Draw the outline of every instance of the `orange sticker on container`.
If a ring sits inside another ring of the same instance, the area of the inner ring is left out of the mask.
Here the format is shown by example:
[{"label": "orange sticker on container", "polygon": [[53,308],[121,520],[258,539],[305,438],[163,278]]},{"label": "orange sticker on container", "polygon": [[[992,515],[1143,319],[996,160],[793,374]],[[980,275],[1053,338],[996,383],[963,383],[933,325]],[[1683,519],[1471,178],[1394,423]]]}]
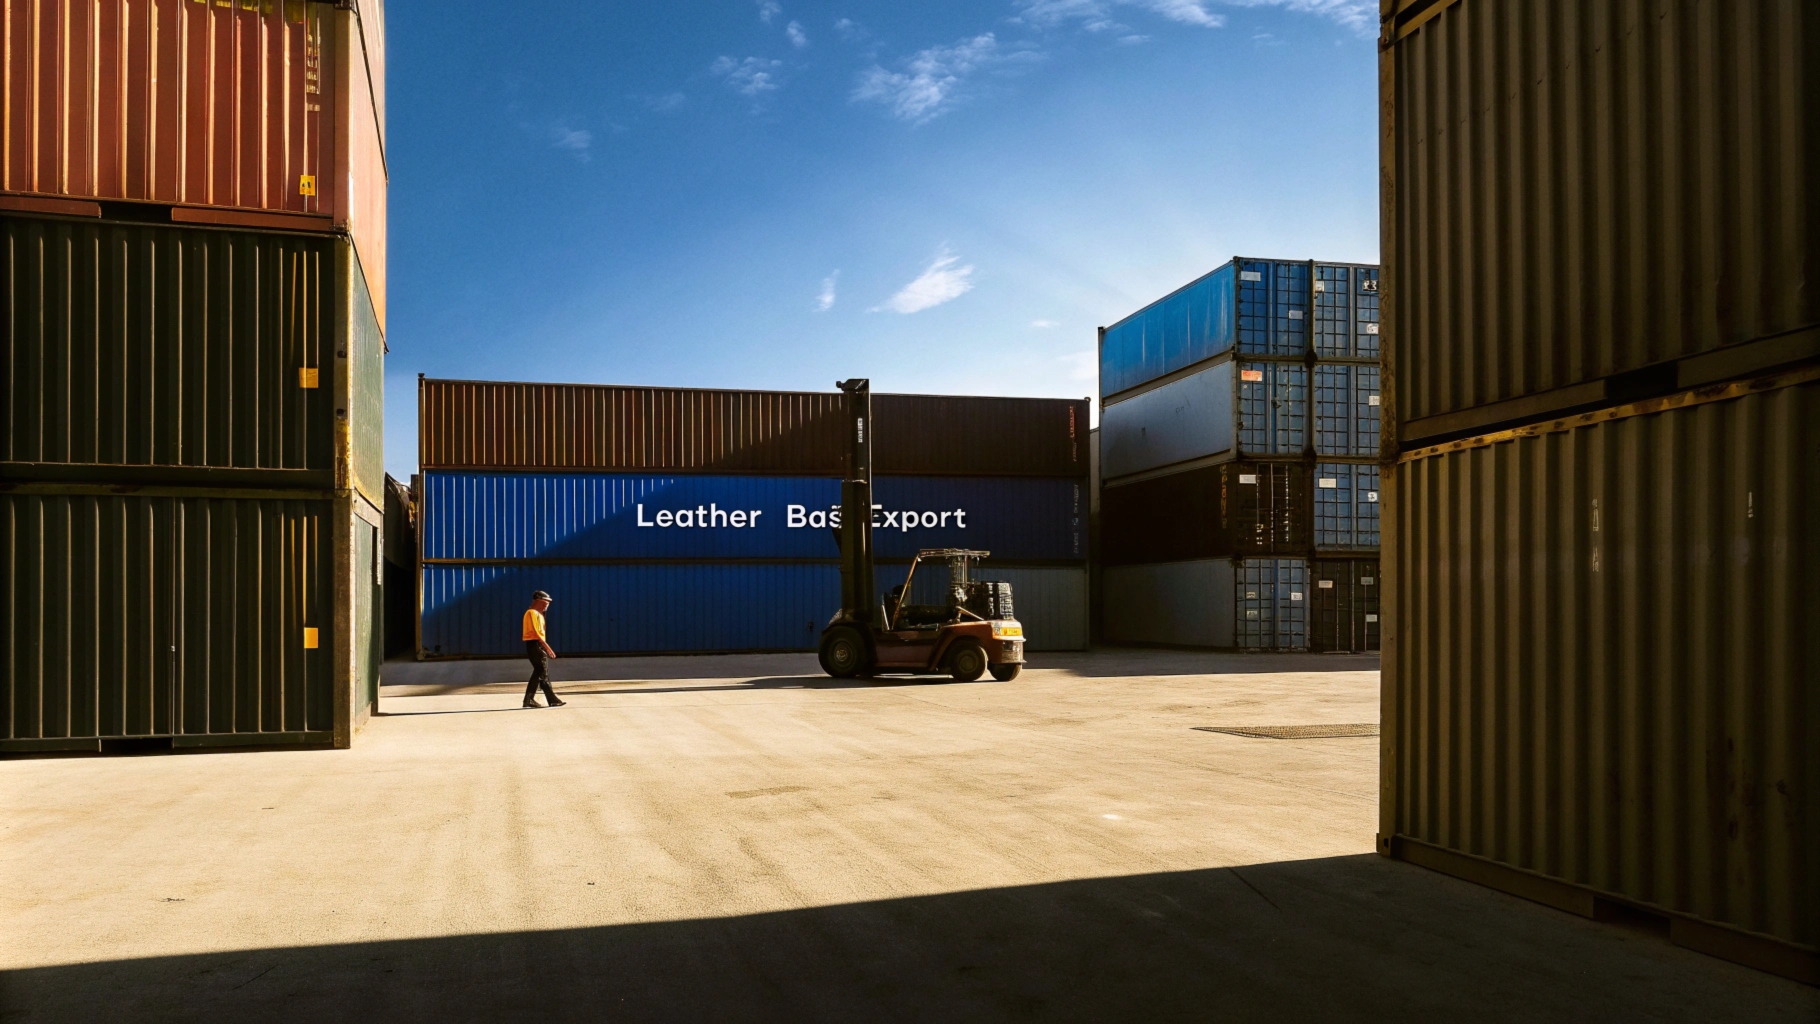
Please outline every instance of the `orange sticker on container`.
[{"label": "orange sticker on container", "polygon": [[300,176],[299,183],[299,194],[306,196],[316,196],[316,183],[314,175],[305,174]]},{"label": "orange sticker on container", "polygon": [[1260,369],[1243,369],[1241,372],[1241,381],[1261,382],[1263,379],[1263,371]]},{"label": "orange sticker on container", "polygon": [[319,646],[319,631],[317,627],[304,627],[303,632],[303,647],[306,649],[317,649]]},{"label": "orange sticker on container", "polygon": [[299,387],[305,389],[315,389],[319,387],[319,369],[310,367],[299,368]]}]

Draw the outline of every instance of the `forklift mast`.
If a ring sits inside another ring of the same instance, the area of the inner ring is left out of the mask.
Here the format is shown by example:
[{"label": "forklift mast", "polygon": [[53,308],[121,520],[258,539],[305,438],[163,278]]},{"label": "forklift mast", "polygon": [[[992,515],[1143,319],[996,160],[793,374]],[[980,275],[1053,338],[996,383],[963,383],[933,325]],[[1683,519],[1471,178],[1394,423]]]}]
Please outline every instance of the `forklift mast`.
[{"label": "forklift mast", "polygon": [[833,621],[852,623],[868,630],[881,622],[875,582],[874,555],[872,544],[872,431],[869,380],[856,378],[836,384],[846,397],[847,434],[850,448],[846,477],[843,481],[839,536],[840,546],[841,606]]}]

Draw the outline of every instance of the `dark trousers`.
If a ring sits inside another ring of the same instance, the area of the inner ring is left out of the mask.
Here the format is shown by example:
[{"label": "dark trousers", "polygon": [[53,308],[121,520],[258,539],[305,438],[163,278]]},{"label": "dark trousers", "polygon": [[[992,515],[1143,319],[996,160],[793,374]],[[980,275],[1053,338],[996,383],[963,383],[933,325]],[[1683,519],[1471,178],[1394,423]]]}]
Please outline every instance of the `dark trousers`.
[{"label": "dark trousers", "polygon": [[527,687],[524,700],[528,702],[534,700],[540,685],[547,701],[553,702],[557,699],[549,680],[547,672],[547,658],[541,643],[537,641],[525,641],[527,654],[532,666],[532,672]]}]

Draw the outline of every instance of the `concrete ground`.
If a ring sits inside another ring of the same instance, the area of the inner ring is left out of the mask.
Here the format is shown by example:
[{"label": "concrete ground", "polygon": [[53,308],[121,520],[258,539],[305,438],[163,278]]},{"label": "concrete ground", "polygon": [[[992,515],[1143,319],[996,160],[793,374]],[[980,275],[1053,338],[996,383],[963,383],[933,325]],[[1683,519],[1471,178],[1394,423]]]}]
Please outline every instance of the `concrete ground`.
[{"label": "concrete ground", "polygon": [[7,1020],[1271,1020],[1375,1019],[1788,1021],[1820,1017],[1817,991],[1672,946],[1658,935],[1597,924],[1375,855],[1377,740],[1368,738],[1273,740],[1197,731],[1197,727],[1376,723],[1375,659],[1114,651],[1037,657],[1037,667],[1011,684],[905,680],[839,684],[802,656],[557,661],[567,709],[519,710],[518,663],[391,664],[381,709],[348,750],[22,759],[0,762],[0,1018]]}]

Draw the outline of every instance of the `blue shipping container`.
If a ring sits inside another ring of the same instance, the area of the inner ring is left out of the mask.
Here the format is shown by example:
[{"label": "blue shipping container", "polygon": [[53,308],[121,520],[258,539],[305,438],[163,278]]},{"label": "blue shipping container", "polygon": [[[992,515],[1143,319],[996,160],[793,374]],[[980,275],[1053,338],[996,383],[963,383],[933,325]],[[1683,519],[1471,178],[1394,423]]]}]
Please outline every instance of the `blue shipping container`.
[{"label": "blue shipping container", "polygon": [[1238,613],[1235,633],[1238,648],[1284,650],[1305,649],[1308,645],[1308,565],[1305,559],[1247,559],[1236,562],[1235,602]]},{"label": "blue shipping container", "polygon": [[1378,454],[1380,427],[1380,368],[1374,365],[1352,364],[1318,364],[1313,371],[1315,406],[1315,450],[1318,455],[1371,457]]},{"label": "blue shipping container", "polygon": [[1313,294],[1315,323],[1314,350],[1317,358],[1357,358],[1376,359],[1379,355],[1379,322],[1378,267],[1368,265],[1335,264],[1316,264],[1314,268]]},{"label": "blue shipping container", "polygon": [[[839,481],[830,478],[737,476],[436,471],[425,473],[421,525],[425,559],[834,559],[839,553],[829,521],[839,502]],[[879,477],[876,482],[875,544],[881,557],[907,557],[924,547],[970,547],[989,550],[997,560],[1083,560],[1087,557],[1085,481],[1049,478]]]},{"label": "blue shipping container", "polygon": [[1225,454],[1230,459],[1303,454],[1307,446],[1308,368],[1299,364],[1222,361],[1187,377],[1104,407],[1101,425],[1101,474],[1104,481]]},{"label": "blue shipping container", "polygon": [[[424,565],[422,631],[424,653],[433,657],[522,655],[519,622],[531,592],[541,588],[556,597],[548,618],[550,642],[560,654],[812,650],[839,601],[839,567],[827,563],[761,564],[650,563],[566,565]],[[1085,567],[995,568],[990,561],[981,566],[980,577],[1011,582],[1015,609],[1033,650],[1080,649],[1087,641],[1087,583]],[[907,565],[879,566],[880,591],[903,581]],[[929,586],[946,579],[946,565],[936,564],[917,571]]]},{"label": "blue shipping container", "polygon": [[1344,550],[1376,550],[1380,545],[1379,510],[1379,466],[1370,464],[1317,463],[1314,496],[1315,542],[1316,548]]},{"label": "blue shipping container", "polygon": [[1240,363],[1238,432],[1241,455],[1294,455],[1304,453],[1307,442],[1308,370],[1306,366],[1280,363]]},{"label": "blue shipping container", "polygon": [[1309,350],[1310,263],[1238,258],[1106,328],[1100,359],[1102,396],[1110,396],[1236,349],[1241,355],[1304,356]]}]

